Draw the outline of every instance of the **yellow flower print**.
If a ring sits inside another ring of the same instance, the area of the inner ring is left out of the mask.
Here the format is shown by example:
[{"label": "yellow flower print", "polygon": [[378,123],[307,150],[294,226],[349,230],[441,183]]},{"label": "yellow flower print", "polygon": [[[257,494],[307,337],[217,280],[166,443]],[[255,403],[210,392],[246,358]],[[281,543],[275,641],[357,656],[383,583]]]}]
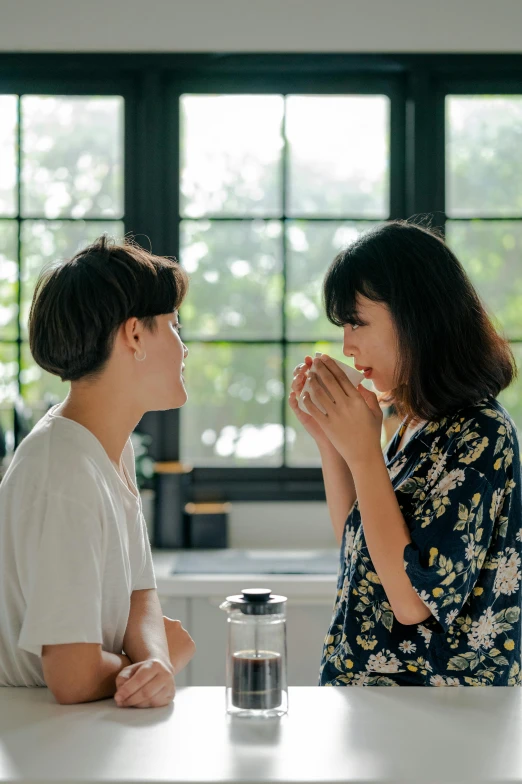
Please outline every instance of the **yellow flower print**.
[{"label": "yellow flower print", "polygon": [[509,639],[504,642],[504,647],[505,649],[510,651],[514,649],[515,645],[514,641],[511,639]]},{"label": "yellow flower print", "polygon": [[480,456],[489,443],[489,439],[487,437],[483,437],[482,439],[469,454],[460,458],[460,462],[468,465],[476,461]]},{"label": "yellow flower print", "polygon": [[377,644],[377,638],[373,635],[370,637],[363,637],[359,634],[356,638],[356,642],[365,650],[373,650]]}]

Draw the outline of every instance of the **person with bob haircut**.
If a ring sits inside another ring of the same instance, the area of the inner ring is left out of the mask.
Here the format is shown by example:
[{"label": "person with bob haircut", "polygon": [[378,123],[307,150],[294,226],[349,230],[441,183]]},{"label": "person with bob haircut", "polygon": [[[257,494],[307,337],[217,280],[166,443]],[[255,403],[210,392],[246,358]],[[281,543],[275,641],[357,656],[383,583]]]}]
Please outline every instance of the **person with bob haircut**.
[{"label": "person with bob haircut", "polygon": [[59,704],[81,703],[113,696],[120,707],[152,707],[168,705],[175,695],[175,676],[193,656],[195,644],[179,622],[163,617],[158,599],[150,549],[138,491],[130,435],[146,411],[178,408],[187,401],[182,372],[188,351],[179,337],[178,309],[187,291],[187,276],[174,260],[157,257],[129,241],[118,245],[104,236],[66,262],[54,264],[43,271],[36,285],[28,323],[31,352],[39,367],[72,383],[66,401],[50,409],[19,446],[0,487],[0,686],[48,686]]},{"label": "person with bob haircut", "polygon": [[[355,389],[327,354],[296,367],[289,404],[319,447],[330,515],[341,549],[336,602],[324,646],[320,674],[320,685],[401,686],[476,686],[521,684],[521,569],[522,511],[520,454],[515,424],[495,397],[512,382],[517,370],[508,343],[497,331],[459,261],[436,232],[409,222],[390,222],[364,234],[335,258],[324,279],[325,308],[330,321],[344,330],[343,352],[373,383],[380,397],[360,385]],[[381,445],[382,398],[392,402],[403,421],[383,454]],[[297,400],[309,375],[313,397],[326,410],[324,414],[305,393],[308,416],[297,407]]]}]

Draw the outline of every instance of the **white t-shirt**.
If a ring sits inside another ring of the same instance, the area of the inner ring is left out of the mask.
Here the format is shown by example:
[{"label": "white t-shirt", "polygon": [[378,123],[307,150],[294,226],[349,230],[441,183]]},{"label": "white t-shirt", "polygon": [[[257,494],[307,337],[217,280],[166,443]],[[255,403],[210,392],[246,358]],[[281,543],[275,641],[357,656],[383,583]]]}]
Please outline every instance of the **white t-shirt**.
[{"label": "white t-shirt", "polygon": [[57,406],[49,411],[20,445],[0,486],[0,686],[45,686],[40,656],[43,645],[67,643],[100,643],[105,651],[121,653],[129,614],[131,594],[134,590],[156,588],[149,542],[135,480],[134,455],[130,439],[125,446],[121,461],[129,484],[124,482],[98,439],[82,425],[56,414]]}]

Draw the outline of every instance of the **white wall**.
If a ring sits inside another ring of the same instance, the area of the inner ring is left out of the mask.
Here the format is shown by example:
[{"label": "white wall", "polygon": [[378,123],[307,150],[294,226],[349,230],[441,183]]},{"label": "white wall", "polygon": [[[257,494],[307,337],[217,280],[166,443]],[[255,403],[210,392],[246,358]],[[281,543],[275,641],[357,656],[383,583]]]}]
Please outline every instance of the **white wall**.
[{"label": "white wall", "polygon": [[49,52],[77,51],[204,52],[512,52],[522,52],[522,0],[0,0],[0,51]]},{"label": "white wall", "polygon": [[322,502],[282,502],[232,503],[229,518],[229,543],[231,547],[251,549],[262,548],[288,549],[292,550],[301,549],[333,548],[337,546],[326,504]]}]

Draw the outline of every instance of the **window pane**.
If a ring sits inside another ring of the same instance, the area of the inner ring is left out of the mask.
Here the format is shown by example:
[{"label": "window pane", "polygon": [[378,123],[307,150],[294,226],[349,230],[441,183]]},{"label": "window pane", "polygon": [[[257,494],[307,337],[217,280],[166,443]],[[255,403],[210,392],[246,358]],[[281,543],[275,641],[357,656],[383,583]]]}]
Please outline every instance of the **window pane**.
[{"label": "window pane", "polygon": [[187,217],[200,217],[206,214],[266,216],[279,215],[281,210],[281,169],[283,97],[275,95],[186,95],[181,98],[181,213]]},{"label": "window pane", "polygon": [[[287,402],[287,465],[294,467],[320,466],[320,459],[316,444],[299,422]],[[353,365],[353,360],[344,356],[342,350],[342,341],[333,343],[301,343],[288,346],[287,361],[287,389],[289,394],[295,367],[303,362],[306,355],[314,356],[316,352],[326,353],[338,360]]]},{"label": "window pane", "polygon": [[63,382],[57,377],[46,372],[35,363],[31,355],[28,344],[24,344],[22,348],[21,382],[22,386],[22,395],[24,399],[32,408],[35,422],[41,417],[50,406],[65,399],[69,389],[69,382]]},{"label": "window pane", "polygon": [[18,307],[17,303],[18,281],[17,248],[17,221],[0,221],[0,339],[17,339],[17,319]]},{"label": "window pane", "polygon": [[0,343],[0,405],[13,402],[18,394],[18,380],[17,382],[18,366],[17,357],[18,357],[16,344]]},{"label": "window pane", "polygon": [[521,438],[522,436],[522,344],[512,344],[511,347],[515,356],[519,373],[518,379],[509,387],[499,395],[499,401],[506,409],[514,420]]},{"label": "window pane", "polygon": [[447,96],[446,102],[446,210],[448,215],[453,217],[504,216],[522,216],[522,159],[521,150],[522,128],[522,96]]},{"label": "window pane", "polygon": [[8,451],[12,450],[14,446],[13,419],[13,404],[18,394],[18,386],[17,375],[18,373],[17,348],[16,344],[0,343],[0,426],[3,433],[4,444]]},{"label": "window pane", "polygon": [[23,221],[22,226],[22,297],[21,320],[23,333],[27,334],[27,324],[32,297],[38,276],[45,265],[56,260],[69,258],[82,248],[104,233],[121,238],[124,232],[123,222],[88,222],[80,221],[68,222],[56,221],[52,222],[44,221]]},{"label": "window pane", "polygon": [[282,359],[280,346],[201,345],[190,344],[185,373],[189,401],[181,416],[181,451],[183,460],[197,465],[220,466],[272,466],[281,464],[283,434],[281,420],[283,388],[281,376]]},{"label": "window pane", "polygon": [[22,104],[22,214],[27,217],[73,217],[119,217],[123,215],[123,116],[124,102],[121,97],[39,96],[23,96]]},{"label": "window pane", "polygon": [[183,221],[181,227],[181,262],[191,277],[190,293],[180,311],[184,338],[214,337],[248,339],[279,338],[281,334],[282,269],[281,224],[276,221],[234,222]]},{"label": "window pane", "polygon": [[386,96],[372,95],[368,96],[292,96],[287,99],[286,131],[289,145],[289,215],[300,215],[385,218],[389,215],[389,100]]},{"label": "window pane", "polygon": [[522,338],[522,222],[498,221],[487,221],[453,222],[448,220],[446,228],[448,243],[464,266],[495,319],[511,338]]},{"label": "window pane", "polygon": [[369,223],[289,221],[287,225],[287,301],[286,305],[287,323],[287,337],[292,340],[312,340],[334,338],[339,339],[340,330],[329,322],[325,316],[322,298],[323,281],[327,270],[337,253],[350,244],[371,227]]},{"label": "window pane", "polygon": [[16,155],[17,139],[17,96],[9,95],[0,95],[0,215],[9,217],[17,215],[17,194],[16,187],[17,165]]}]

